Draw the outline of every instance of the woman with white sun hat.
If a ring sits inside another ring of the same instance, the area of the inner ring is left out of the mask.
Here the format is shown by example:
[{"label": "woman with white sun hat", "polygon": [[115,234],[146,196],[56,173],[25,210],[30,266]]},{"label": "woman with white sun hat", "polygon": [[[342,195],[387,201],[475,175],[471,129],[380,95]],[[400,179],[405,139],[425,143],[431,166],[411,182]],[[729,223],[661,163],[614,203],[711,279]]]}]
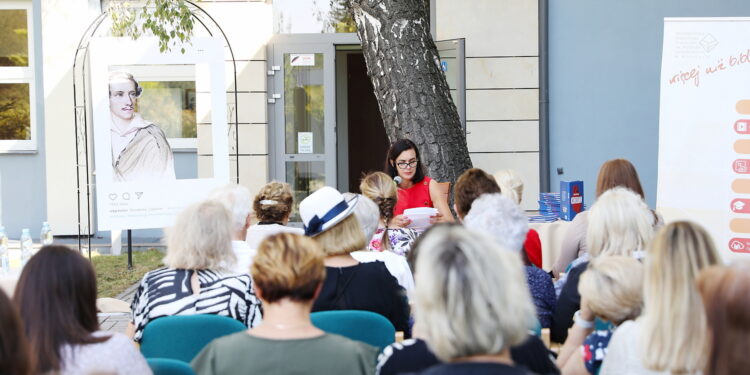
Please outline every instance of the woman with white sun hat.
[{"label": "woman with white sun hat", "polygon": [[402,331],[409,337],[409,308],[404,290],[390,273],[383,262],[360,263],[351,256],[352,252],[365,249],[367,244],[359,223],[353,214],[359,195],[347,201],[341,193],[330,187],[323,187],[309,196],[300,203],[299,210],[305,229],[305,234],[318,242],[326,254],[326,278],[312,311],[341,310],[362,310],[371,311],[382,315],[391,321],[397,331]]}]

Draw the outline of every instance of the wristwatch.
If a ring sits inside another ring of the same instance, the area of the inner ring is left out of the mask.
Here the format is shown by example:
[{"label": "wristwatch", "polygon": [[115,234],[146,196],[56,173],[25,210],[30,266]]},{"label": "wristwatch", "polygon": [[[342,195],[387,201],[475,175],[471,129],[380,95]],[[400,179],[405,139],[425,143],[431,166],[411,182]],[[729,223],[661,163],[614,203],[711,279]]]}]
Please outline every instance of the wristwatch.
[{"label": "wristwatch", "polygon": [[594,321],[585,320],[585,319],[581,317],[581,313],[580,310],[579,310],[574,313],[574,320],[575,324],[582,328],[588,329],[592,329],[596,326],[595,325]]}]

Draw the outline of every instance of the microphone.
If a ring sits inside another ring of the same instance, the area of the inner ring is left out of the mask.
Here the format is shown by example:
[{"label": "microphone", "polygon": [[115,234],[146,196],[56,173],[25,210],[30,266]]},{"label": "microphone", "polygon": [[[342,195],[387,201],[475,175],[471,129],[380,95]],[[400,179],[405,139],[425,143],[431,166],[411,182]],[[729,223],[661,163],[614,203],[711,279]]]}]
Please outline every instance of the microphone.
[{"label": "microphone", "polygon": [[402,182],[402,178],[400,176],[396,176],[393,178],[394,182],[398,185],[397,186]]}]

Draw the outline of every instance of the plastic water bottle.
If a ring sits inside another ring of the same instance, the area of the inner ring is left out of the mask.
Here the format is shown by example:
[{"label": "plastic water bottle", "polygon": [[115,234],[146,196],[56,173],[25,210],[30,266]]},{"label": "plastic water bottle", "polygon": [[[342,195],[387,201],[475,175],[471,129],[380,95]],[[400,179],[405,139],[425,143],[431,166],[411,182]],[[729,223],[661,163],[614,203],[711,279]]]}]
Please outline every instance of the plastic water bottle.
[{"label": "plastic water bottle", "polygon": [[50,226],[48,222],[44,221],[46,222],[43,222],[40,234],[40,241],[42,245],[49,245],[53,243],[53,234]]},{"label": "plastic water bottle", "polygon": [[0,274],[8,274],[10,269],[9,251],[8,246],[8,241],[7,236],[5,232],[5,228],[2,226],[0,226]]},{"label": "plastic water bottle", "polygon": [[27,227],[22,230],[21,240],[20,238],[21,255],[22,265],[26,264],[32,255],[33,245],[32,239],[30,235],[30,231]]}]

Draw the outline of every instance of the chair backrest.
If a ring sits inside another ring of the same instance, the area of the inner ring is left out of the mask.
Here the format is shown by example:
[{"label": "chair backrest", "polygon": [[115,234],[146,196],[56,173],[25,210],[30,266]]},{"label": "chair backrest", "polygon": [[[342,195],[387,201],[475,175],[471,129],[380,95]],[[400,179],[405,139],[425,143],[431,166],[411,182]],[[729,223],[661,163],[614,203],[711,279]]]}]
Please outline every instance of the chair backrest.
[{"label": "chair backrest", "polygon": [[148,358],[147,362],[154,375],[196,375],[188,363],[179,360],[164,358]]},{"label": "chair backrest", "polygon": [[341,335],[351,339],[361,341],[376,347],[381,350],[395,341],[395,329],[391,322],[386,318],[376,313],[368,311],[352,310],[335,310],[331,311],[325,311],[315,312],[311,314],[311,319],[313,324],[320,329],[327,332]]},{"label": "chair backrest", "polygon": [[209,343],[215,338],[246,330],[246,326],[238,321],[228,317],[216,315],[184,315],[158,318],[151,322],[145,327],[140,347],[141,353],[147,358],[168,358],[189,362]]}]

